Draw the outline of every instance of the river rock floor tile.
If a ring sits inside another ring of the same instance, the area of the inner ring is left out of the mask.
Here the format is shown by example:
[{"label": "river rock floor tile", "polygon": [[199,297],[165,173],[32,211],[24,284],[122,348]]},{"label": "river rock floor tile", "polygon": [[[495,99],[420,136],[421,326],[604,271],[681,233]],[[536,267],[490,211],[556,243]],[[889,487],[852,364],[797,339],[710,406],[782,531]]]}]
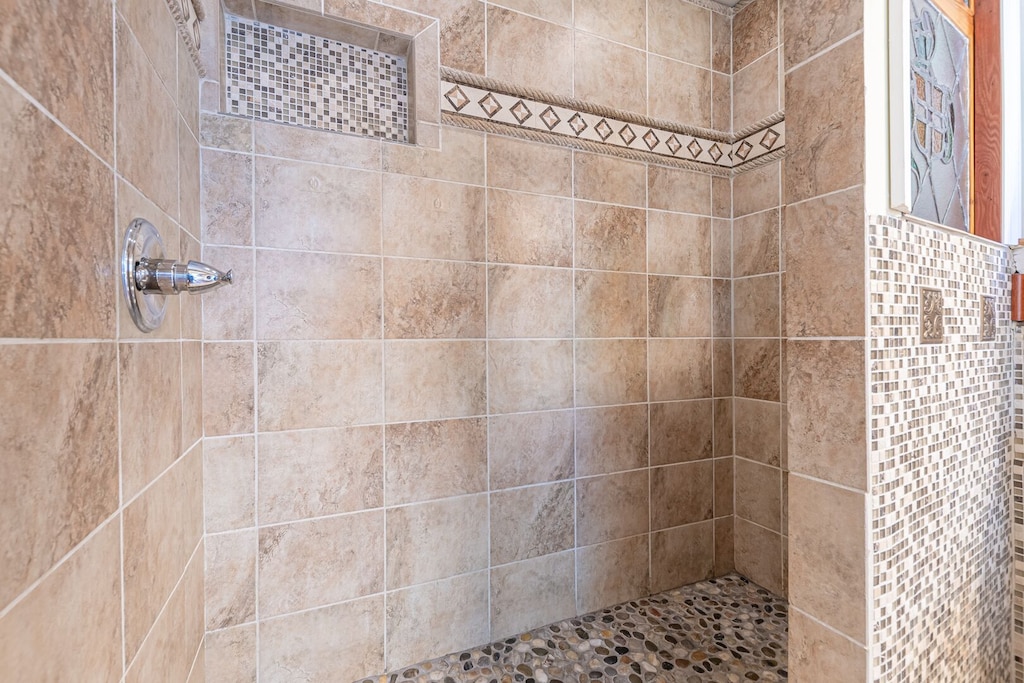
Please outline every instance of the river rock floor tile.
[{"label": "river rock floor tile", "polygon": [[746,683],[750,681],[774,682],[787,680],[787,649],[788,610],[786,601],[739,576],[729,575],[617,605],[475,648],[363,680],[357,683],[580,683],[608,681],[635,683]]}]

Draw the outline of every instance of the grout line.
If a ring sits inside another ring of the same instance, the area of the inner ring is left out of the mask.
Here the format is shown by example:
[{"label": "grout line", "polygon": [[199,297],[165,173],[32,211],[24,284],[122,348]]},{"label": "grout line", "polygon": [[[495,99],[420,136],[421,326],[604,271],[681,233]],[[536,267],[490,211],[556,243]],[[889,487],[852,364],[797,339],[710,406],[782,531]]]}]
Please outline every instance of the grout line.
[{"label": "grout line", "polygon": [[[257,683],[260,679],[261,665],[261,617],[260,601],[261,571],[259,557],[259,453],[259,428],[260,420],[258,383],[259,385],[258,343],[255,326],[258,320],[258,309],[257,288],[253,285],[252,290],[251,308],[253,316],[252,365],[253,419],[252,435],[253,439],[253,518],[257,531],[254,535],[254,601],[255,637],[255,651],[254,655]],[[250,146],[253,151],[248,155],[253,159],[250,183],[250,205],[253,209],[250,216],[250,243],[256,245],[256,214],[257,174],[255,170],[256,126],[250,126]],[[250,265],[254,278],[257,271],[257,251],[253,247],[251,257]]]},{"label": "grout line", "polygon": [[857,38],[863,35],[864,29],[862,28],[838,41],[833,43],[824,49],[814,54],[797,64],[784,71],[784,75],[787,76],[802,67],[808,64],[816,59],[825,55],[848,42]]},{"label": "grout line", "polygon": [[[381,305],[380,321],[381,343],[380,349],[381,357],[380,373],[381,391],[381,418],[383,423],[380,427],[381,459],[381,495],[384,543],[382,545],[382,583],[384,587],[383,604],[385,618],[383,631],[383,660],[384,670],[388,669],[387,665],[390,645],[387,618],[388,599],[387,595],[388,583],[388,513],[388,487],[387,483],[388,449],[386,424],[387,424],[387,345],[382,341],[386,339],[385,278],[386,260],[383,256],[384,252],[384,221],[382,210],[378,225],[380,257],[380,282],[379,293]],[[381,145],[377,164],[382,171],[378,174],[380,186],[380,207],[384,206],[385,197],[383,180],[384,150]],[[438,131],[439,139],[443,132],[443,128]],[[443,138],[439,144],[443,145]]]}]

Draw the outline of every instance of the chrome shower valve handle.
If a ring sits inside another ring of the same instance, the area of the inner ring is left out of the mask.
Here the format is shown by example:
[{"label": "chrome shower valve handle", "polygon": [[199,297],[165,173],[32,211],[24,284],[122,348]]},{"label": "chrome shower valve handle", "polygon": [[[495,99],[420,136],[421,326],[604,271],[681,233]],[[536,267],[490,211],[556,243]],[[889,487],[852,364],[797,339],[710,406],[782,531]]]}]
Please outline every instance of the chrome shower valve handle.
[{"label": "chrome shower valve handle", "polygon": [[165,257],[164,245],[155,227],[147,221],[137,218],[129,226],[125,234],[121,260],[122,291],[132,318],[138,328],[144,332],[150,332],[158,328],[164,319],[167,303],[166,296],[183,293],[199,294],[233,282],[232,271],[223,272],[204,263],[192,260],[184,264]]}]

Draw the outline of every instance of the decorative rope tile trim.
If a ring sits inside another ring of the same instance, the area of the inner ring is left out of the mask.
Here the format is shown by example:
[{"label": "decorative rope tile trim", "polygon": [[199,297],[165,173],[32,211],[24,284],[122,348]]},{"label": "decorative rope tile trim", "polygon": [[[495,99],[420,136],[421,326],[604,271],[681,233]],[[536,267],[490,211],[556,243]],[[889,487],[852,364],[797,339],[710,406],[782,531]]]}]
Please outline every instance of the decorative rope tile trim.
[{"label": "decorative rope tile trim", "polygon": [[205,19],[206,14],[201,0],[165,0],[174,19],[179,33],[193,62],[197,68],[199,77],[205,77],[206,73],[200,58],[201,38],[200,22]]},{"label": "decorative rope tile trim", "polygon": [[[457,125],[539,140],[538,132],[546,142],[618,155],[633,159],[652,160],[660,164],[670,159],[678,165],[719,175],[729,175],[732,170],[778,152],[785,147],[785,129],[783,117],[778,113],[757,128],[741,130],[739,138],[716,131],[683,126],[510,85],[470,74],[443,69],[441,107],[446,119]],[[470,121],[486,122],[496,126],[492,129]],[[577,144],[567,144],[554,138],[572,140]]]}]

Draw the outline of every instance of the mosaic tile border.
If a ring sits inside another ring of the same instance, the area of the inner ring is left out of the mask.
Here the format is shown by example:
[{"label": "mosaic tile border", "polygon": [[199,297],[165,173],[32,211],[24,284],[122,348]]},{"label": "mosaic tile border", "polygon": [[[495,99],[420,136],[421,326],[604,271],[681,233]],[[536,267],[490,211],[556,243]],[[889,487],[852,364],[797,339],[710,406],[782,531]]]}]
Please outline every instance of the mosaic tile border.
[{"label": "mosaic tile border", "polygon": [[442,114],[448,118],[461,117],[487,123],[514,135],[518,132],[530,132],[576,140],[614,154],[624,152],[645,155],[682,162],[701,168],[728,172],[766,157],[776,158],[785,149],[785,123],[780,114],[770,118],[761,126],[746,130],[738,137],[710,130],[690,128],[568,99],[520,89],[488,79],[447,69],[442,72],[441,93]]},{"label": "mosaic tile border", "polygon": [[224,14],[224,89],[227,113],[288,124],[404,142],[409,140],[409,89],[408,68],[405,58],[327,38],[276,26],[235,15]]},{"label": "mosaic tile border", "polygon": [[[960,233],[890,216],[868,217],[868,263],[870,279],[870,453],[871,489],[872,681],[979,681],[1007,683],[1011,680],[1011,578],[1010,459],[1011,437],[1020,445],[1024,415],[1019,354],[1014,368],[1013,327],[1009,322],[1009,269],[1007,248]],[[944,342],[928,343],[920,336],[923,288],[939,291],[944,298]],[[980,300],[991,299],[994,312],[994,339],[985,342]],[[1011,391],[1016,395],[1016,426],[1011,433]],[[1024,450],[1018,446],[1017,463],[1024,461]],[[1024,576],[1017,576],[1018,592],[1024,585]]]}]

